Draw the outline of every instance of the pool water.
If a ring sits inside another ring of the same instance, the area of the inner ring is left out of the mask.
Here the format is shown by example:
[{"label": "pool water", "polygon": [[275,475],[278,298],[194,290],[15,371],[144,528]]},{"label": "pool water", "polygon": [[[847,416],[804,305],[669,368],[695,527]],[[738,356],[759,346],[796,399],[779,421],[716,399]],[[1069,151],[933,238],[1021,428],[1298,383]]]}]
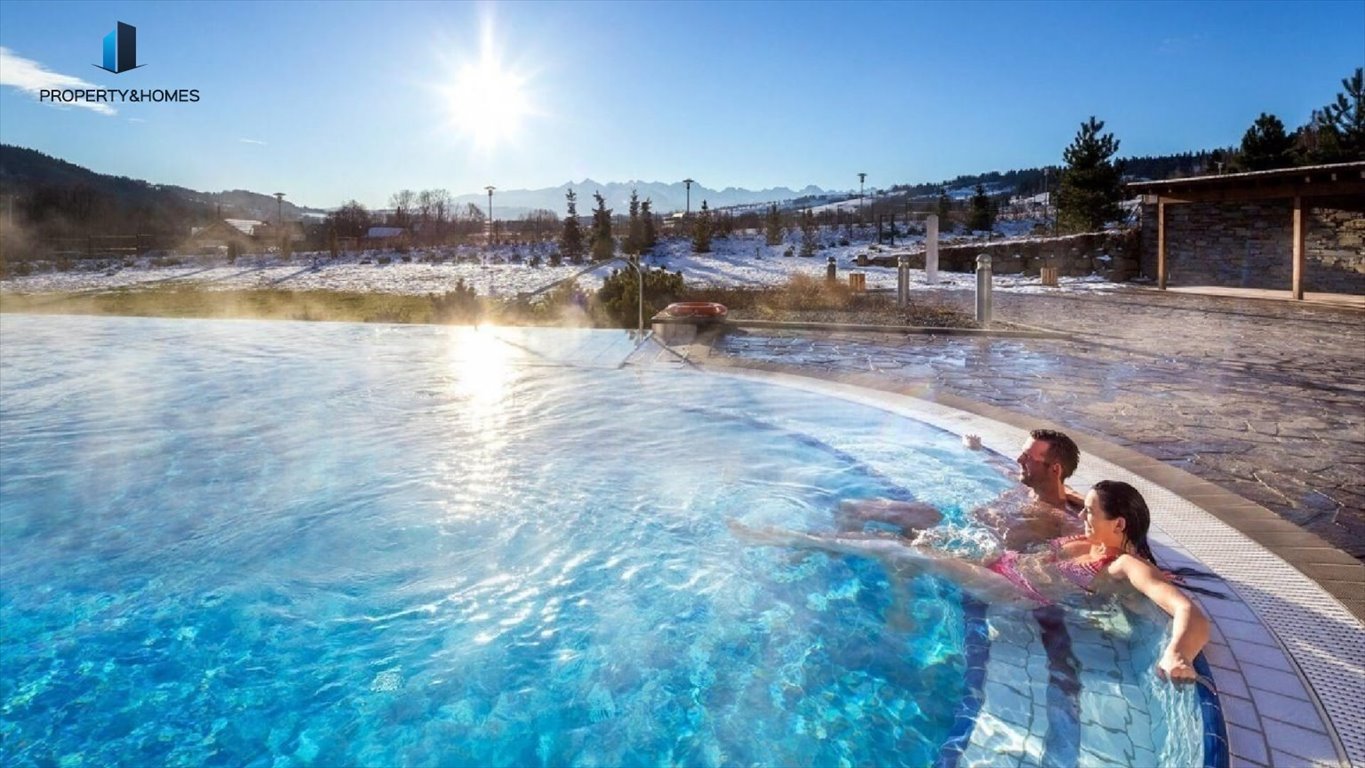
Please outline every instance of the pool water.
[{"label": "pool water", "polygon": [[[380,765],[934,764],[971,694],[964,639],[973,624],[956,589],[930,578],[914,579],[907,595],[871,560],[745,547],[725,526],[727,520],[825,530],[840,499],[913,496],[940,505],[953,520],[1011,485],[952,435],[876,408],[793,389],[670,367],[619,367],[635,342],[619,332],[3,315],[0,321],[0,751],[6,764]],[[1155,653],[1152,639],[1132,654]]]}]

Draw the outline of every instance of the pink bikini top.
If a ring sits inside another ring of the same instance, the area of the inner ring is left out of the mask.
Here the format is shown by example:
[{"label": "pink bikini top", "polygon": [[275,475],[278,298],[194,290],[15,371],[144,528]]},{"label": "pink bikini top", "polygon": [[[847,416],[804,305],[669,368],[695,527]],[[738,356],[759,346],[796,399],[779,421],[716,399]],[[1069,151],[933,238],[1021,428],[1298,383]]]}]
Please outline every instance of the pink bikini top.
[{"label": "pink bikini top", "polygon": [[1052,539],[1049,543],[1056,569],[1075,585],[1084,591],[1093,592],[1093,583],[1100,572],[1117,559],[1123,552],[1111,553],[1098,560],[1087,563],[1080,563],[1062,557],[1062,549],[1066,544],[1087,539],[1083,534]]}]

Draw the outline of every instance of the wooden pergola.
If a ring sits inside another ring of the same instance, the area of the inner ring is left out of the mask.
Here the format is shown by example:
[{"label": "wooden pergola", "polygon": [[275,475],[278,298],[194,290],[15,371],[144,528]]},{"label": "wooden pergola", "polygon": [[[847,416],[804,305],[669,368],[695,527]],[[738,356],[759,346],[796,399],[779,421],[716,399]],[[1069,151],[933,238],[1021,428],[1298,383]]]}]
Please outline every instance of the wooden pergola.
[{"label": "wooden pergola", "polygon": [[1292,297],[1302,301],[1305,257],[1306,210],[1314,201],[1323,202],[1322,198],[1334,198],[1333,203],[1343,203],[1354,210],[1365,210],[1365,162],[1345,163],[1168,180],[1130,183],[1126,186],[1132,193],[1142,195],[1144,204],[1156,203],[1157,212],[1158,246],[1157,280],[1159,289],[1167,288],[1167,246],[1165,209],[1168,204],[1211,203],[1233,203],[1273,199],[1292,200]]}]

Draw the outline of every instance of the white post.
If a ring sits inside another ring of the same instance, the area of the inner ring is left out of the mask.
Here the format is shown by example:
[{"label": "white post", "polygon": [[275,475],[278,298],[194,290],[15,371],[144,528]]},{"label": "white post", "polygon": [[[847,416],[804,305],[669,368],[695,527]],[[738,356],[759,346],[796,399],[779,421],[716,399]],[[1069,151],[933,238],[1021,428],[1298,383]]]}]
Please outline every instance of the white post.
[{"label": "white post", "polygon": [[989,254],[983,253],[977,256],[976,317],[977,322],[984,327],[991,322],[992,306],[992,277],[991,258]]},{"label": "white post", "polygon": [[938,269],[938,218],[936,214],[929,214],[926,219],[925,254],[925,260],[926,282],[931,285],[937,283]]},{"label": "white post", "polygon": [[897,302],[898,306],[902,308],[908,306],[909,288],[909,278],[910,262],[908,253],[901,253],[898,259],[898,269]]}]

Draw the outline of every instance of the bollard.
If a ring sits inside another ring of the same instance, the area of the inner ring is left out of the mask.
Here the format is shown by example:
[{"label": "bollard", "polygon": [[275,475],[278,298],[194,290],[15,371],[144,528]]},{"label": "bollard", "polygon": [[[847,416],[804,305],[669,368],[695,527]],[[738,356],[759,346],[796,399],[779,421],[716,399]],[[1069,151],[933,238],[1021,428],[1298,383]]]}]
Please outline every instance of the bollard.
[{"label": "bollard", "polygon": [[836,258],[832,255],[827,258],[827,272],[826,276],[827,282],[832,283],[837,282],[836,271],[837,273]]},{"label": "bollard", "polygon": [[976,321],[984,327],[991,322],[992,306],[992,281],[991,258],[989,254],[983,253],[977,256],[976,316]]},{"label": "bollard", "polygon": [[926,283],[932,285],[938,282],[939,255],[938,250],[939,221],[936,214],[929,214],[926,219],[925,250],[925,261]]},{"label": "bollard", "polygon": [[897,302],[898,306],[903,308],[909,305],[909,280],[910,262],[908,254],[902,253],[898,259],[898,269]]}]

